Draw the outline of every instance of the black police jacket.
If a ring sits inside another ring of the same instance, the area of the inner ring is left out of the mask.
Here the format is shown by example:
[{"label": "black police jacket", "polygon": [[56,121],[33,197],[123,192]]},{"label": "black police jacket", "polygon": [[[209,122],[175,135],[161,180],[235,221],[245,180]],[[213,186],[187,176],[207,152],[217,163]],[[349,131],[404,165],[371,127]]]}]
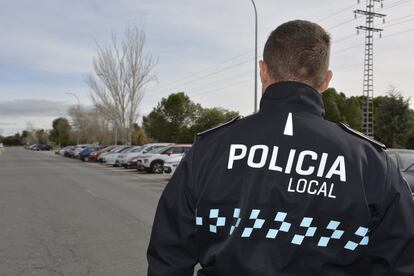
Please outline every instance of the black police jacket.
[{"label": "black police jacket", "polygon": [[189,154],[184,158],[162,194],[156,213],[148,254],[149,276],[191,276],[198,262],[202,268],[196,273],[201,276],[286,275],[414,275],[414,204],[410,189],[383,149],[383,145],[343,126],[324,120],[324,109],[321,95],[311,87],[297,82],[280,82],[269,86],[262,97],[260,109],[258,113],[200,134],[197,138]]}]

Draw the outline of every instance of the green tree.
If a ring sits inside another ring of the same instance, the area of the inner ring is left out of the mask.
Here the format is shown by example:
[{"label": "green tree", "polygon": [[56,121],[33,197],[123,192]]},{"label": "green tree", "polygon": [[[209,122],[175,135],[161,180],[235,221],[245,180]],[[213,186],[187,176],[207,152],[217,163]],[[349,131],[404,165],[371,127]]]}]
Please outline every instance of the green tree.
[{"label": "green tree", "polygon": [[360,131],[361,130],[362,118],[361,101],[359,97],[349,97],[351,98],[346,98],[344,107],[342,109],[342,114],[344,121],[345,122],[351,126],[352,128]]},{"label": "green tree", "polygon": [[326,119],[335,123],[342,122],[349,124],[353,128],[357,130],[361,129],[362,116],[361,105],[361,101],[360,97],[349,97],[348,99],[344,93],[338,93],[334,88],[330,88],[321,94],[324,102],[325,110],[325,119]]},{"label": "green tree", "polygon": [[50,140],[61,146],[65,146],[69,144],[71,127],[68,120],[65,118],[58,118],[53,121],[52,125],[52,129],[50,132]]},{"label": "green tree", "polygon": [[21,135],[20,134],[20,133],[13,134],[15,135],[3,137],[2,142],[5,146],[21,146],[23,144]]},{"label": "green tree", "polygon": [[334,88],[329,88],[321,94],[324,102],[325,112],[325,119],[336,123],[341,122],[342,117],[341,114],[339,107],[340,103],[339,102],[340,98],[338,94]]},{"label": "green tree", "polygon": [[205,108],[200,111],[200,114],[196,120],[192,130],[193,133],[197,133],[211,128],[220,124],[226,122],[239,115],[239,113],[238,112],[230,111],[227,110],[222,108]]},{"label": "green tree", "polygon": [[174,93],[165,98],[162,99],[149,115],[143,118],[143,126],[150,137],[160,142],[167,142],[172,141],[180,143],[188,143],[192,142],[193,138],[191,135],[190,129],[194,124],[197,114],[201,108],[201,106],[192,102],[189,97],[182,92]]},{"label": "green tree", "polygon": [[412,117],[409,106],[409,99],[405,99],[394,87],[389,91],[388,96],[382,97],[378,97],[374,103],[374,111],[375,125],[374,132],[375,138],[384,143],[388,147],[396,147],[394,148],[404,147],[407,141],[408,134],[412,127],[410,120]]},{"label": "green tree", "polygon": [[409,121],[411,122],[410,128],[407,132],[407,134],[405,137],[405,148],[408,149],[414,149],[414,112],[412,109],[408,112],[410,113],[410,117]]},{"label": "green tree", "polygon": [[181,92],[172,94],[167,98],[163,98],[148,116],[143,117],[143,126],[146,132],[153,140],[161,142],[191,143],[193,140],[196,133],[210,128],[225,122],[238,115],[238,113],[219,108],[203,108],[198,104],[192,102],[188,96]]}]

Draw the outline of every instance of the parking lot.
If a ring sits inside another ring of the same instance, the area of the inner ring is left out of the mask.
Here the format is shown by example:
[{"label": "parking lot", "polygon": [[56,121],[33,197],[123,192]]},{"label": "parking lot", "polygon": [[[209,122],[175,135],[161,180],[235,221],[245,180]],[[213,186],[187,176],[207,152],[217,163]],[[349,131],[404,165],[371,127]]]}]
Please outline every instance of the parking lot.
[{"label": "parking lot", "polygon": [[139,173],[132,169],[116,168],[94,163],[86,163],[56,155],[52,152],[38,152],[26,150],[22,148],[5,148],[0,154],[0,209],[2,220],[0,231],[0,275],[146,275],[146,252],[153,218],[159,197],[168,180],[164,175]]}]

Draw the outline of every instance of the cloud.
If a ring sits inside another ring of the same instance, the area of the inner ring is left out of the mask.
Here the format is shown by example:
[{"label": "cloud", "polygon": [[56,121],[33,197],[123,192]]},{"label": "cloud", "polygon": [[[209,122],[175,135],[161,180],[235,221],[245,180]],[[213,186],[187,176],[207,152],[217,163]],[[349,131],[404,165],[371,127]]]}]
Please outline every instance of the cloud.
[{"label": "cloud", "polygon": [[[55,38],[48,37],[42,34],[37,34],[36,35],[24,33],[9,33],[6,38],[14,43],[8,46],[3,44],[3,50],[0,56],[3,60],[8,61],[8,60],[33,69],[56,74],[71,74],[76,73],[85,74],[91,71],[92,67],[92,61],[95,54],[94,49],[91,49]],[[25,46],[30,44],[30,47]]]},{"label": "cloud", "polygon": [[[54,101],[33,99],[24,99],[20,100],[5,101],[0,102],[0,118],[33,117],[46,117],[51,116],[55,117],[66,114],[68,109],[70,106],[63,102],[58,101]],[[4,125],[6,123],[0,123]]]}]

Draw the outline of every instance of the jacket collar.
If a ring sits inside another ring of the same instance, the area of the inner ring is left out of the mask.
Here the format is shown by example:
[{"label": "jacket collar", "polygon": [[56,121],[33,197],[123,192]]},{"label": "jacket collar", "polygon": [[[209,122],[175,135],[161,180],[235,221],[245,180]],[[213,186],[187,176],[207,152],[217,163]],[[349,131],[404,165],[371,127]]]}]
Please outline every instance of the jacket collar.
[{"label": "jacket collar", "polygon": [[283,82],[279,82],[269,85],[266,89],[260,101],[260,112],[279,112],[308,113],[322,117],[323,117],[325,113],[324,106],[321,94],[309,85],[303,83],[291,81],[287,81]]}]

